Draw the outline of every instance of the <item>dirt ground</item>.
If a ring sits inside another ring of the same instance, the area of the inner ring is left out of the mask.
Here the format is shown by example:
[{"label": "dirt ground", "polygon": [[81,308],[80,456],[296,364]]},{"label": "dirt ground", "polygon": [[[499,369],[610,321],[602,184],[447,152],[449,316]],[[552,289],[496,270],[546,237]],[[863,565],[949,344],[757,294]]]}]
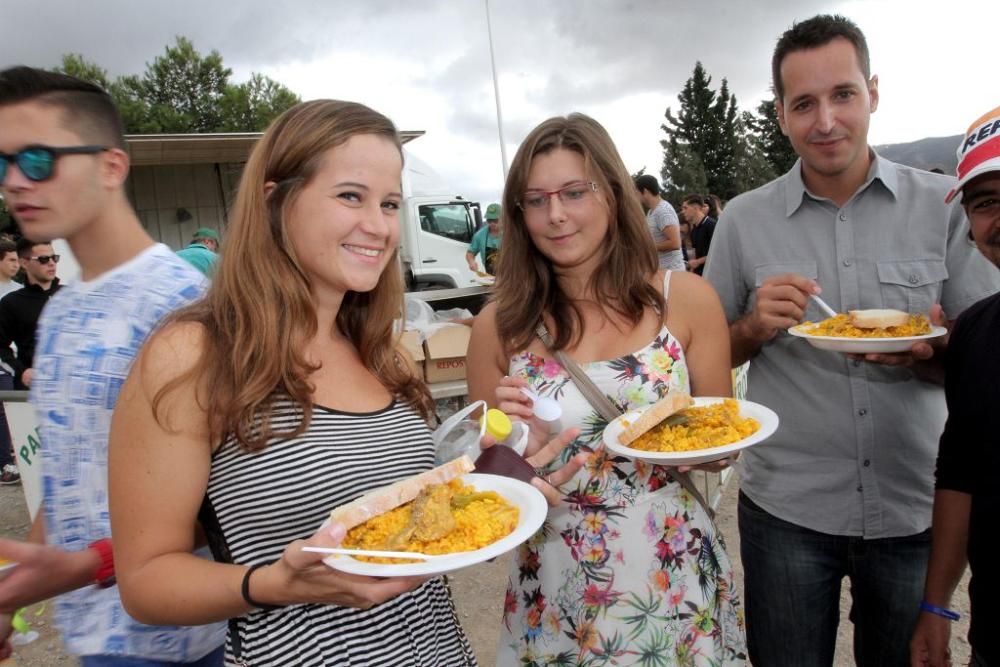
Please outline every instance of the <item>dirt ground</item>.
[{"label": "dirt ground", "polygon": [[[509,558],[463,570],[450,578],[460,619],[473,645],[482,666],[495,664],[496,647]],[[56,631],[51,622],[51,606],[46,606],[38,616],[35,609],[29,610],[28,618],[33,629],[39,633],[39,639],[24,646],[16,647],[13,661],[4,663],[3,667],[45,667],[76,664],[64,651]],[[0,537],[20,538],[26,534],[29,526],[28,515],[20,486],[0,487]],[[717,520],[735,564],[738,582],[742,583],[742,569],[738,559],[739,541],[736,525],[737,479],[728,483],[720,504]],[[962,620],[954,625],[952,645],[954,665],[966,665],[969,659],[969,647],[965,639],[968,629],[968,576],[959,587],[953,604],[962,614]],[[849,593],[846,584],[841,602],[842,620],[837,650],[836,667],[845,667],[853,664],[851,653],[852,625],[846,620],[849,607]]]}]

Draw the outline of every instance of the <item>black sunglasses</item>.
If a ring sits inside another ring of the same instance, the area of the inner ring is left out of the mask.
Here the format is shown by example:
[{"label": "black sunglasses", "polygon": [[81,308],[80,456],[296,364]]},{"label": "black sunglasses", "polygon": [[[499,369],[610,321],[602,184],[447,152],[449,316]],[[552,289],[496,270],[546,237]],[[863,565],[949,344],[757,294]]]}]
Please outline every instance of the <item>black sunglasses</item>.
[{"label": "black sunglasses", "polygon": [[37,182],[44,181],[52,177],[56,160],[59,156],[71,154],[96,154],[110,149],[106,146],[88,145],[69,147],[54,147],[39,145],[30,145],[13,154],[9,154],[0,152],[0,185],[5,181],[9,164],[15,164],[24,176],[30,180]]},{"label": "black sunglasses", "polygon": [[60,255],[56,254],[46,255],[33,256],[28,259],[38,261],[39,264],[44,265],[48,264],[50,260],[54,263],[58,263],[60,259]]}]

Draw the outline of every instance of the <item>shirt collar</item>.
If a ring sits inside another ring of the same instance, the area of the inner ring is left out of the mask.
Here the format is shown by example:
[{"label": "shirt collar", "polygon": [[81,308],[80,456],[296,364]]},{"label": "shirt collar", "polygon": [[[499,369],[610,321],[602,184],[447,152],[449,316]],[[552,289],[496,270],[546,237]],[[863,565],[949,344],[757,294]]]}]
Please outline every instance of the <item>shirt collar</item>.
[{"label": "shirt collar", "polygon": [[[860,186],[857,192],[863,191],[876,181],[880,183],[892,197],[895,201],[898,191],[898,179],[896,170],[892,168],[892,163],[878,155],[873,149],[869,148],[872,159],[870,167],[864,183]],[[801,174],[802,162],[800,157],[787,175],[785,191],[786,205],[786,214],[789,218],[798,210],[806,196],[816,198],[807,191]]]}]

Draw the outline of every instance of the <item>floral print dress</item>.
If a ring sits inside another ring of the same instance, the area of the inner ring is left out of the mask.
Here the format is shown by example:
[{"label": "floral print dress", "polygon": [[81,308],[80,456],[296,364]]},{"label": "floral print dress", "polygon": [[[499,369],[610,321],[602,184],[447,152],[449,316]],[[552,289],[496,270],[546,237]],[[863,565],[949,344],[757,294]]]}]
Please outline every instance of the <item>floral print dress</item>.
[{"label": "floral print dress", "polygon": [[[551,510],[541,530],[519,548],[509,575],[497,665],[648,665],[743,665],[746,660],[744,621],[730,561],[720,535],[701,506],[678,483],[670,481],[665,469],[607,452],[599,445],[606,422],[588,403],[559,362],[524,351],[511,358],[509,374],[526,378],[535,392],[558,399],[563,411],[561,427],[581,426],[581,435],[565,450],[560,465],[581,450],[596,452],[574,478],[561,488],[568,497],[560,507]],[[690,391],[684,351],[664,325],[655,340],[637,352],[612,360],[581,365],[590,377],[623,411],[650,405],[671,390]]]}]

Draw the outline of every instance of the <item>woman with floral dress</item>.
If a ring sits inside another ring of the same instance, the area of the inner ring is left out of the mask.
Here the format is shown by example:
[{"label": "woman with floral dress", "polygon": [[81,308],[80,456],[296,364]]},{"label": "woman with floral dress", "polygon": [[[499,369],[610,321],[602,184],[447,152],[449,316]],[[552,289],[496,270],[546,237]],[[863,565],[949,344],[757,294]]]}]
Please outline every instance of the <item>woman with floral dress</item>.
[{"label": "woman with floral dress", "polygon": [[[530,401],[518,391],[521,386],[558,400],[563,410],[561,427],[579,426],[580,434],[555,465],[539,471],[543,478],[561,482],[557,464],[587,459],[584,467],[560,487],[564,497],[537,534],[519,549],[508,579],[498,665],[736,665],[745,663],[744,626],[731,565],[720,536],[705,510],[663,468],[612,454],[600,445],[605,422],[556,359],[553,349],[567,354],[617,407],[624,410],[648,406],[670,391],[688,391],[697,395],[729,396],[731,389],[728,329],[715,292],[698,275],[658,272],[656,256],[633,183],[605,129],[588,116],[576,114],[547,120],[532,131],[516,155],[504,191],[505,244],[500,254],[494,301],[476,318],[468,358],[470,398],[495,400],[504,412],[531,422],[536,448],[548,433],[545,425],[532,417]],[[550,350],[535,333],[541,323],[552,337]]]}]

